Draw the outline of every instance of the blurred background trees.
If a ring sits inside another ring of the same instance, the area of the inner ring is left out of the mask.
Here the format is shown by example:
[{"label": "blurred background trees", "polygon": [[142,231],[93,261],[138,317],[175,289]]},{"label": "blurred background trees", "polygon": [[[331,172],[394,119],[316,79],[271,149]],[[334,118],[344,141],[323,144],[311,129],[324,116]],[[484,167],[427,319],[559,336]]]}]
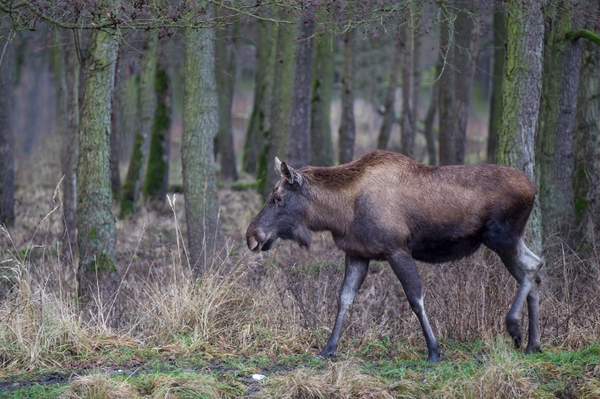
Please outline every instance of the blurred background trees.
[{"label": "blurred background trees", "polygon": [[[454,0],[395,2],[303,1],[295,3],[255,2],[150,2],[108,1],[92,3],[73,0],[62,3],[0,0],[0,218],[6,226],[20,221],[14,214],[15,186],[28,155],[56,140],[59,144],[63,178],[61,191],[66,242],[77,248],[81,270],[113,272],[115,217],[135,219],[148,202],[164,208],[166,194],[184,191],[188,257],[198,274],[225,245],[219,218],[218,185],[256,190],[266,199],[278,177],[272,168],[275,155],[297,167],[305,165],[334,165],[349,162],[378,147],[403,153],[430,165],[496,162],[521,168],[538,182],[540,206],[534,211],[534,247],[549,249],[557,242],[594,247],[600,222],[598,155],[598,24],[598,0],[549,2],[535,1]],[[87,282],[81,273],[80,288]]]}]

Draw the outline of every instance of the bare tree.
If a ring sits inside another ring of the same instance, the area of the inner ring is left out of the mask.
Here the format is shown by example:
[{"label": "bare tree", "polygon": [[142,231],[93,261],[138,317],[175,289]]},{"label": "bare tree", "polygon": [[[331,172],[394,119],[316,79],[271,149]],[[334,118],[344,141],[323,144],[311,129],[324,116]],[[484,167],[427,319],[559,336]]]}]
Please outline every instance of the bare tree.
[{"label": "bare tree", "polygon": [[354,29],[349,29],[344,36],[344,65],[343,69],[341,102],[342,104],[342,115],[339,130],[339,141],[338,145],[339,159],[340,164],[351,162],[353,160],[355,139],[356,135],[356,127],[354,113],[354,72],[355,50],[355,37],[356,33]]},{"label": "bare tree", "polygon": [[414,87],[412,82],[413,76],[413,55],[414,34],[410,24],[410,19],[408,13],[401,28],[401,35],[403,43],[402,70],[402,104],[400,120],[401,132],[401,153],[414,159],[415,131],[415,121],[413,118],[413,93]]},{"label": "bare tree", "polygon": [[471,90],[477,58],[478,44],[478,30],[479,26],[478,11],[478,0],[456,0],[459,8],[455,19],[456,43],[456,47],[454,51],[454,62],[456,70],[455,77],[455,119],[456,123],[455,130],[456,163],[461,164],[465,163],[466,138],[466,134],[470,108]]},{"label": "bare tree", "polygon": [[68,245],[76,245],[76,164],[79,148],[78,144],[79,106],[79,82],[80,66],[73,37],[77,33],[65,31],[61,29],[54,29],[53,34],[53,66],[56,85],[56,94],[57,132],[61,140],[61,171],[63,175],[62,190],[62,203],[65,231],[64,242]]},{"label": "bare tree", "polygon": [[[544,26],[543,21],[542,2],[537,0],[522,2],[510,0],[508,4],[508,37],[506,73],[504,77],[503,94],[503,106],[502,127],[497,141],[496,159],[498,163],[515,167],[524,171],[535,182],[535,152],[534,148],[536,125],[539,113],[542,82],[542,55]],[[540,217],[539,203],[537,203],[530,218],[528,231],[530,244],[534,252],[540,253],[542,248],[541,222]]]},{"label": "bare tree", "polygon": [[[116,31],[94,30],[91,34],[88,52],[83,64],[84,74],[84,91],[81,118],[79,128],[80,148],[77,175],[77,241],[79,253],[79,264],[78,275],[80,298],[88,304],[97,291],[97,285],[106,290],[114,290],[118,277],[115,263],[116,239],[115,221],[112,212],[112,192],[110,182],[110,145],[109,140],[111,125],[111,102],[114,84],[115,64],[118,47]],[[110,7],[112,3],[105,3]]]},{"label": "bare tree", "polygon": [[231,123],[231,113],[237,66],[237,61],[234,54],[235,38],[237,36],[238,24],[239,23],[235,22],[216,29],[215,54],[215,70],[219,108],[219,126],[216,143],[220,161],[220,177],[226,181],[236,181],[238,177],[234,147],[232,126]]},{"label": "bare tree", "polygon": [[12,142],[13,138],[12,135],[13,123],[12,119],[14,60],[14,43],[10,43],[14,36],[14,32],[7,29],[0,29],[0,224],[10,225],[14,224],[15,219],[14,204],[14,164]]},{"label": "bare tree", "polygon": [[395,106],[395,100],[397,88],[397,84],[401,58],[404,47],[403,39],[400,34],[396,39],[394,51],[391,64],[388,85],[384,103],[383,119],[378,138],[377,149],[387,149],[392,127],[396,121]]},{"label": "bare tree", "polygon": [[329,166],[333,165],[333,147],[330,123],[331,107],[331,98],[333,90],[334,76],[334,62],[333,58],[335,42],[333,33],[326,32],[316,35],[315,56],[313,64],[311,107],[311,164],[317,166]]},{"label": "bare tree", "polygon": [[506,11],[503,4],[497,4],[493,16],[493,41],[494,49],[492,75],[492,91],[490,103],[490,112],[488,134],[487,157],[487,163],[495,163],[496,142],[499,133],[502,114],[502,84],[504,75],[504,71],[506,51],[505,52],[506,44],[507,28]]},{"label": "bare tree", "polygon": [[137,130],[134,137],[134,144],[126,177],[121,190],[121,206],[120,217],[122,218],[137,211],[139,204],[140,196],[145,174],[150,136],[156,108],[155,84],[158,49],[158,31],[148,32],[143,48],[138,100],[138,115]]},{"label": "bare tree", "polygon": [[[218,102],[216,90],[214,50],[214,28],[204,27],[197,29],[190,27],[185,29],[184,70],[184,111],[182,145],[181,150],[184,188],[189,262],[197,277],[222,253],[224,243],[219,218],[219,206],[217,194],[213,147],[213,142],[218,129]],[[208,4],[205,18],[209,21],[213,18],[213,6]]]},{"label": "bare tree", "polygon": [[452,45],[453,37],[453,25],[452,20],[453,16],[451,11],[452,1],[444,1],[441,7],[442,20],[440,24],[440,53],[441,75],[439,79],[438,97],[439,123],[439,165],[448,165],[456,163],[455,128],[454,100],[454,88],[455,84],[453,64],[453,60],[454,46]]},{"label": "bare tree", "polygon": [[313,46],[314,22],[315,16],[313,6],[307,6],[300,22],[300,36],[298,40],[294,84],[293,88],[292,107],[290,126],[290,137],[288,153],[288,162],[295,167],[301,167],[310,164],[311,148],[310,140],[311,100],[312,74]]}]

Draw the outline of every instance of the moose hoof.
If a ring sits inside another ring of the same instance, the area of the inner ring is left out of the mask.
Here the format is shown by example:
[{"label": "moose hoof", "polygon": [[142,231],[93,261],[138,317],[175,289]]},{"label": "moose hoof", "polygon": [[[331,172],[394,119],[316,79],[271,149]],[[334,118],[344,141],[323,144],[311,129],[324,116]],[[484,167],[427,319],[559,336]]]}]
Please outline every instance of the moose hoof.
[{"label": "moose hoof", "polygon": [[335,349],[330,349],[332,348],[325,347],[318,355],[318,356],[323,358],[326,359],[334,357],[336,352]]},{"label": "moose hoof", "polygon": [[439,347],[438,348],[434,348],[431,350],[429,350],[427,361],[431,363],[438,363],[440,359],[440,356],[444,356],[444,354]]},{"label": "moose hoof", "polygon": [[540,346],[530,345],[528,345],[525,351],[525,354],[542,353]]}]

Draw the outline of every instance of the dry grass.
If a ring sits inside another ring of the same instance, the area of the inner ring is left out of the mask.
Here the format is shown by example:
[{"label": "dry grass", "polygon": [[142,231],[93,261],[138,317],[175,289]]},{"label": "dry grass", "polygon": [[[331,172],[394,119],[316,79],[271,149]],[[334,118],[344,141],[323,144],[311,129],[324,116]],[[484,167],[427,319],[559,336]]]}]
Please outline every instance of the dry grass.
[{"label": "dry grass", "polygon": [[354,361],[343,361],[329,365],[327,369],[320,371],[302,368],[270,378],[262,387],[256,398],[307,399],[367,398],[380,399],[395,398],[392,392],[393,387],[387,386],[373,377],[362,373]]},{"label": "dry grass", "polygon": [[75,378],[63,394],[58,399],[135,399],[140,398],[138,391],[125,381],[118,381],[103,373],[99,373]]},{"label": "dry grass", "polygon": [[483,398],[498,399],[521,398],[543,398],[537,389],[538,387],[524,363],[509,346],[506,340],[498,339],[488,342],[487,354],[481,361],[481,367],[470,377],[451,380],[444,385],[439,391],[442,398]]},{"label": "dry grass", "polygon": [[184,373],[176,376],[170,375],[152,375],[147,377],[143,384],[144,397],[151,399],[197,398],[198,399],[237,398],[243,396],[243,391],[242,386],[230,385],[217,381],[213,376]]}]

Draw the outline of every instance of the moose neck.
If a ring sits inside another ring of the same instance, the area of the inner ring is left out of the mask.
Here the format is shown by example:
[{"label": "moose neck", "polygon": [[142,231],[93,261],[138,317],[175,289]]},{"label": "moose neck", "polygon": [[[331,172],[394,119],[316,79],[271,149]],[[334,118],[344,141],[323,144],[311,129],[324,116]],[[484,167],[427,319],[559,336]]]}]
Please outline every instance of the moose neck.
[{"label": "moose neck", "polygon": [[331,186],[327,181],[310,179],[309,196],[310,194],[309,206],[305,215],[305,222],[308,228],[313,231],[330,231],[335,235],[344,235],[344,226],[350,225],[353,215],[353,205],[355,200],[352,195],[352,190],[336,186]]}]

